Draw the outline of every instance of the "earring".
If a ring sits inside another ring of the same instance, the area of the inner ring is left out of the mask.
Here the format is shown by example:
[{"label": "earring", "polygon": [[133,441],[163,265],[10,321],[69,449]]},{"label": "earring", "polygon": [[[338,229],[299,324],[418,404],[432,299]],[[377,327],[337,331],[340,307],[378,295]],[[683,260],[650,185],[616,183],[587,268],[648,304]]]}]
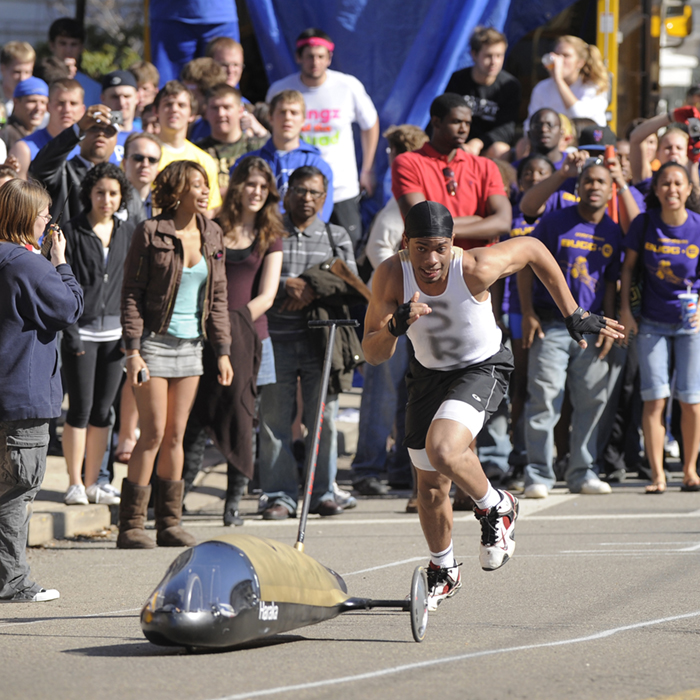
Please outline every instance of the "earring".
[{"label": "earring", "polygon": [[180,205],[180,200],[177,200],[176,205],[175,203],[175,208],[178,208]]}]

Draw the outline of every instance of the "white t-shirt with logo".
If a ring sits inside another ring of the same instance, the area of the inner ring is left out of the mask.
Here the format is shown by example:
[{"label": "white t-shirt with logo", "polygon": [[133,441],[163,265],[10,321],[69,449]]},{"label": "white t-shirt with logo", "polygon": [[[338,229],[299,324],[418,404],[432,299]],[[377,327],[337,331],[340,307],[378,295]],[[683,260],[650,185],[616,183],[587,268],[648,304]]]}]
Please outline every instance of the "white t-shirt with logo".
[{"label": "white t-shirt with logo", "polygon": [[306,105],[306,119],[301,136],[305,141],[318,147],[324,159],[332,169],[334,182],[334,202],[344,201],[360,195],[352,125],[355,121],[363,132],[373,127],[378,117],[375,107],[361,82],[354,76],[329,69],[323,84],[317,87],[306,86],[302,81],[299,73],[290,75],[272,84],[267,93],[266,102],[283,90],[297,90],[303,95]]}]

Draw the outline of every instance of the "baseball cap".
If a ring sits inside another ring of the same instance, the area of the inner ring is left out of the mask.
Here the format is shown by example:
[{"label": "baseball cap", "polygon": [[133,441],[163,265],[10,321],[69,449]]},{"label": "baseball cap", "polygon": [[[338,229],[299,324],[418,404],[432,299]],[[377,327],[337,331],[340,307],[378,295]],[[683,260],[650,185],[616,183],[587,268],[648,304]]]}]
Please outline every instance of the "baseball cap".
[{"label": "baseball cap", "polygon": [[138,89],[137,81],[134,75],[130,71],[122,70],[117,70],[105,75],[102,80],[102,92],[112,87],[125,86],[133,87],[134,89]]},{"label": "baseball cap", "polygon": [[579,143],[578,147],[580,150],[595,151],[603,151],[607,145],[611,145],[615,146],[617,142],[617,138],[614,132],[607,126],[590,126],[583,129],[579,138]]}]

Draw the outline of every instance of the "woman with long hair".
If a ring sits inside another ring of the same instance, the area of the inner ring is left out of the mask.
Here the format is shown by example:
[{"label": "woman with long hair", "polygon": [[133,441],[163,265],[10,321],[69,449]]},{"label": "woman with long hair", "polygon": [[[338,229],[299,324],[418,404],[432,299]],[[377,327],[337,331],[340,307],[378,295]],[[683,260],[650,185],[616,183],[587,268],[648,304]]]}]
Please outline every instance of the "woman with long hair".
[{"label": "woman with long hair", "polygon": [[606,125],[606,111],[608,104],[609,78],[598,47],[588,44],[580,38],[572,35],[560,36],[553,51],[546,56],[549,61],[546,66],[550,77],[536,84],[532,92],[528,112],[528,123],[531,116],[540,109],[547,107],[570,118],[590,118],[602,127]]},{"label": "woman with long hair", "polygon": [[287,235],[279,211],[279,197],[274,176],[268,164],[260,157],[250,156],[242,159],[232,174],[224,203],[218,220],[224,232],[228,302],[237,369],[232,384],[225,388],[216,386],[212,354],[205,349],[205,370],[185,438],[186,466],[185,481],[190,485],[201,467],[204,449],[204,426],[210,427],[218,447],[227,459],[228,482],[224,512],[224,525],[243,525],[239,512],[239,502],[253,473],[253,432],[256,404],[257,386],[276,382],[273,350],[267,327],[266,311],[271,307],[278,291],[282,264],[282,238]]},{"label": "woman with long hair", "polygon": [[202,339],[209,338],[217,357],[218,381],[224,386],[230,385],[233,375],[230,359],[231,334],[227,303],[223,235],[220,227],[205,217],[208,205],[209,183],[204,167],[192,161],[174,161],[156,177],[153,199],[161,214],[140,224],[135,231],[125,265],[122,295],[122,322],[127,358],[127,381],[134,387],[141,432],[128,464],[127,478],[123,481],[117,547],[122,548],[153,548],[154,543],[144,530],[153,467],[158,456],[155,502],[156,541],[159,546],[192,546],[196,541],[180,525],[184,484],[181,478],[183,466],[183,436],[202,372]]},{"label": "woman with long hair", "polygon": [[25,602],[41,602],[59,598],[59,591],[52,589],[47,590],[31,580],[26,554],[29,519],[28,509],[40,488],[44,477],[49,439],[49,419],[60,416],[63,394],[58,366],[56,334],[78,320],[83,312],[83,292],[65,258],[65,237],[60,230],[54,230],[51,240],[50,261],[37,253],[38,241],[51,218],[49,211],[51,200],[46,191],[36,182],[16,179],[3,184],[0,188],[0,319],[0,486],[0,601]]},{"label": "woman with long hair", "polygon": [[[635,333],[637,338],[643,408],[642,421],[646,455],[652,472],[652,484],[647,487],[647,493],[661,494],[667,489],[663,465],[666,400],[671,397],[670,361],[673,356],[675,368],[675,395],[681,406],[681,430],[683,441],[683,490],[700,491],[700,479],[697,473],[697,461],[700,442],[700,314],[696,311],[684,324],[682,310],[682,295],[692,289],[696,294],[700,288],[698,277],[698,252],[700,248],[700,215],[694,212],[697,208],[696,195],[686,168],[679,163],[667,162],[653,175],[646,212],[635,219],[625,239],[625,258],[621,274],[621,321],[624,325],[625,342]],[[638,325],[632,310],[632,281],[639,260],[641,269],[641,319]]]},{"label": "woman with long hair", "polygon": [[[80,196],[84,210],[66,225],[66,257],[85,293],[85,309],[79,321],[64,332],[62,343],[63,372],[69,399],[69,406],[62,441],[69,477],[69,487],[64,500],[67,505],[94,503],[119,504],[119,492],[108,483],[97,484],[98,476],[110,434],[111,408],[121,383],[124,357],[121,347],[122,331],[120,317],[120,307],[124,265],[135,224],[118,218],[117,213],[126,207],[131,188],[122,170],[110,163],[102,163],[89,170],[82,183]],[[85,485],[80,477],[85,460]]]}]

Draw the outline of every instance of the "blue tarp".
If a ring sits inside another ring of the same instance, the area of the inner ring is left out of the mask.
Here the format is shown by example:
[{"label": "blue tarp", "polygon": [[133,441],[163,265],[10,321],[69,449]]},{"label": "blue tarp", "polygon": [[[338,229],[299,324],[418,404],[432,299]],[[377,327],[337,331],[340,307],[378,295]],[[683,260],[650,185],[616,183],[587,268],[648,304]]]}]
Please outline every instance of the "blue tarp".
[{"label": "blue tarp", "polygon": [[[411,123],[423,126],[428,122],[429,107],[434,97],[442,93],[453,71],[472,64],[467,43],[475,25],[489,25],[506,32],[511,46],[533,28],[545,23],[574,0],[515,1],[512,7],[509,0],[256,0],[246,0],[270,83],[298,70],[294,57],[295,36],[308,27],[320,27],[334,39],[335,47],[332,68],[354,75],[363,83],[379,112],[381,131],[393,124]],[[377,157],[377,169],[380,174],[386,167],[386,156],[381,148]]]}]

